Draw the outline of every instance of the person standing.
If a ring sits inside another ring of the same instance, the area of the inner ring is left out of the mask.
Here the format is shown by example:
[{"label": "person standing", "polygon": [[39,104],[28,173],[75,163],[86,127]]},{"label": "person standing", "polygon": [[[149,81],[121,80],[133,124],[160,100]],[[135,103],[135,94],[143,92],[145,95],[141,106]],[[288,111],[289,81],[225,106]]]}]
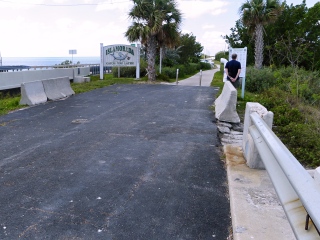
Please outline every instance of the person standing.
[{"label": "person standing", "polygon": [[240,84],[239,80],[240,78],[239,76],[241,72],[241,63],[235,59],[237,59],[237,54],[233,53],[235,54],[232,54],[232,60],[228,62],[227,63],[225,67],[225,72],[227,76],[227,80],[229,80],[235,88],[238,88]]}]

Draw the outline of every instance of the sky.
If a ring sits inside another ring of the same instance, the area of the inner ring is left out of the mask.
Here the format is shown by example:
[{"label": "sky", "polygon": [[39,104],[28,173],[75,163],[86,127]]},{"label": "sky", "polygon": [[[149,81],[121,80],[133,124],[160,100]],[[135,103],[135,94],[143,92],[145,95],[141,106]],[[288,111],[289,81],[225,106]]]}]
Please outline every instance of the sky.
[{"label": "sky", "polygon": [[[0,0],[0,53],[2,57],[60,57],[69,56],[69,50],[77,50],[77,57],[94,56],[99,56],[101,42],[105,46],[115,44],[130,44],[124,35],[131,22],[127,15],[132,6],[132,1],[128,0]],[[182,23],[180,29],[183,33],[192,33],[204,48],[203,53],[212,56],[219,51],[227,50],[227,46],[221,36],[231,33],[230,29],[235,26],[235,22],[239,19],[239,7],[246,0],[176,0],[178,9],[182,12]],[[301,4],[303,0],[286,0],[287,4]],[[312,7],[318,0],[306,0],[307,6]]]}]

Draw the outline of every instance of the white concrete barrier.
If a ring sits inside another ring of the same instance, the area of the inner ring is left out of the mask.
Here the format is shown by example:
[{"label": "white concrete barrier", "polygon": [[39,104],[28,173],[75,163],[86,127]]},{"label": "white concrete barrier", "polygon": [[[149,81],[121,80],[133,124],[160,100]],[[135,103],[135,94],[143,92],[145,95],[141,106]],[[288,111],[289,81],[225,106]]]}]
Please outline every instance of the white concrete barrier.
[{"label": "white concrete barrier", "polygon": [[237,91],[231,83],[232,82],[228,81],[224,83],[224,86],[222,92],[219,97],[215,100],[215,115],[218,120],[233,123],[239,123],[240,121],[239,115],[238,115],[236,110],[237,98]]},{"label": "white concrete barrier", "polygon": [[30,106],[38,104],[45,103],[47,100],[47,96],[45,93],[42,81],[33,81],[35,82],[30,82],[21,84],[21,97],[20,104],[22,105],[26,104]]},{"label": "white concrete barrier", "polygon": [[90,74],[90,68],[88,67],[81,67],[83,68],[77,67],[79,68],[73,68],[74,72],[74,76],[73,74],[74,77],[79,76],[89,76]]},{"label": "white concrete barrier", "polygon": [[76,76],[75,76],[73,80],[73,83],[79,83],[90,82],[90,77]]},{"label": "white concrete barrier", "polygon": [[62,94],[67,96],[68,97],[75,94],[75,93],[71,87],[69,78],[67,77],[63,77],[59,78],[56,78],[55,80],[57,83],[58,88],[61,92]]},{"label": "white concrete barrier", "polygon": [[69,77],[68,76],[61,78],[57,78],[45,80],[41,81],[43,82],[44,89],[47,96],[49,100],[56,100],[64,98],[74,94],[73,90],[71,89]]},{"label": "white concrete barrier", "polygon": [[227,59],[222,58],[219,60],[221,61],[219,62],[224,64],[223,73],[223,82],[227,82],[228,81],[227,78],[227,74],[225,72],[225,67],[228,61]]}]

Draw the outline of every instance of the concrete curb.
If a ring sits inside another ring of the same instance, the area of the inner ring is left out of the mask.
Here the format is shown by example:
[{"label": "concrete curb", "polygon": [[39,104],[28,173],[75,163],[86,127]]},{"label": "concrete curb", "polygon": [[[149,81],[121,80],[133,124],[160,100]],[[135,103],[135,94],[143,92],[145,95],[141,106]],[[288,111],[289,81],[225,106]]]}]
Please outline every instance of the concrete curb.
[{"label": "concrete curb", "polygon": [[223,149],[226,157],[227,171],[230,200],[230,205],[234,240],[263,239],[271,239],[292,240],[296,239],[286,217],[266,170],[262,170],[250,169],[245,163],[245,161],[241,147],[233,145],[225,145]]}]

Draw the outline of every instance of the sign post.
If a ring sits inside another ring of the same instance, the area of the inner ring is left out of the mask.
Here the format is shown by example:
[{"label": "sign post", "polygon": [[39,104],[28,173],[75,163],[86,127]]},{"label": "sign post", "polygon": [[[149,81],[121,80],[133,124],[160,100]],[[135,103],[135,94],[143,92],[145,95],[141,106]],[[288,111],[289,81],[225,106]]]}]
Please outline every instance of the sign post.
[{"label": "sign post", "polygon": [[72,65],[73,63],[73,55],[75,54],[77,54],[77,50],[69,50],[69,54],[71,54],[72,56]]},{"label": "sign post", "polygon": [[103,43],[100,43],[100,80],[103,80],[104,70],[104,60],[103,47]]},{"label": "sign post", "polygon": [[241,64],[241,72],[239,77],[242,78],[242,84],[241,82],[242,88],[242,90],[241,97],[244,98],[245,84],[246,67],[247,53],[247,47],[243,48],[229,48],[229,61],[232,60],[232,54],[236,53],[237,55],[237,62],[238,60]]}]

